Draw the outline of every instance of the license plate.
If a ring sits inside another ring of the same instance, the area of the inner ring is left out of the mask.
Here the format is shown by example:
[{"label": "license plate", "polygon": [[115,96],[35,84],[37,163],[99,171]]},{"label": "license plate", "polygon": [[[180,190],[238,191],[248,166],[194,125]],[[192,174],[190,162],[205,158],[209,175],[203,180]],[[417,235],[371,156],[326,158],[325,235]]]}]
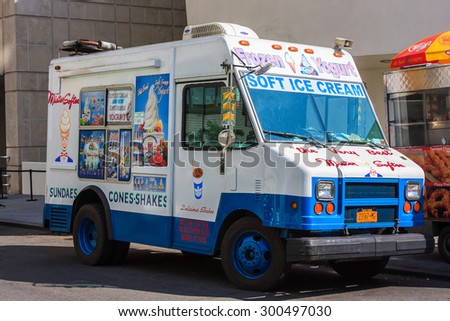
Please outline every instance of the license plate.
[{"label": "license plate", "polygon": [[356,221],[358,223],[370,223],[377,222],[377,211],[375,211],[371,209],[362,209],[361,211],[357,212]]}]

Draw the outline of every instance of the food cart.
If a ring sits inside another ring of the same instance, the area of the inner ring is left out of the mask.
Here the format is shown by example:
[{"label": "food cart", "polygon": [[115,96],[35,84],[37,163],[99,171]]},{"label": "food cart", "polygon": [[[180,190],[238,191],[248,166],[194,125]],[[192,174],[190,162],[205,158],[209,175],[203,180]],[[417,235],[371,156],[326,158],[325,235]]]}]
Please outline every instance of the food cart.
[{"label": "food cart", "polygon": [[417,42],[394,57],[391,64],[392,71],[384,73],[385,93],[385,98],[388,116],[390,145],[394,147],[419,164],[425,172],[426,180],[426,186],[424,207],[426,218],[432,222],[432,230],[434,235],[439,237],[438,245],[441,256],[450,263],[450,31],[428,37]]}]

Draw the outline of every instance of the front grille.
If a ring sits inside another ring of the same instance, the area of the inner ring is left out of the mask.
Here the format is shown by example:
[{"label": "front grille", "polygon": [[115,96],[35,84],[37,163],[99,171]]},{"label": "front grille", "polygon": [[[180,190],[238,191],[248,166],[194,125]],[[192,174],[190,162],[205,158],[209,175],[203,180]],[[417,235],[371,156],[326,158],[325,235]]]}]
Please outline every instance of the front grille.
[{"label": "front grille", "polygon": [[388,181],[385,179],[367,179],[369,180],[346,181],[344,185],[344,206],[343,210],[346,224],[354,223],[358,224],[357,220],[358,212],[362,212],[369,210],[376,212],[377,217],[376,222],[366,222],[375,224],[384,223],[394,223],[397,216],[398,208],[398,200],[399,194],[398,181],[393,179]]},{"label": "front grille", "polygon": [[348,199],[373,198],[398,198],[398,191],[396,183],[376,183],[354,182],[347,182],[345,190],[345,198]]}]

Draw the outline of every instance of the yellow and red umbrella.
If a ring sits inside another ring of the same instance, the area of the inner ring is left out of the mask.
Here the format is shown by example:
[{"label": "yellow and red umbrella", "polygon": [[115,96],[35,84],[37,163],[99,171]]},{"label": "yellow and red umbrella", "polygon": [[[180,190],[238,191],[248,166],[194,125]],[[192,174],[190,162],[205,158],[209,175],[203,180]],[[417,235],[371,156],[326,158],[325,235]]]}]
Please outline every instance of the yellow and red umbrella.
[{"label": "yellow and red umbrella", "polygon": [[436,64],[434,63],[445,64],[450,63],[450,31],[447,31],[422,39],[398,54],[391,61],[390,67],[394,69],[399,68],[401,69],[405,67],[428,64]]}]

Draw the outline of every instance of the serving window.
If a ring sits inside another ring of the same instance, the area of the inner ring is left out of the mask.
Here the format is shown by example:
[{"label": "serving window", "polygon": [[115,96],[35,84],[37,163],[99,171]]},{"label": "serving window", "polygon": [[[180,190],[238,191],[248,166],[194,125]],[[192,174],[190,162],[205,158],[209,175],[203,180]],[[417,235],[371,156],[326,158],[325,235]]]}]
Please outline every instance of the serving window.
[{"label": "serving window", "polygon": [[439,89],[404,93],[396,93],[388,96],[388,103],[390,143],[393,147],[422,146],[426,146],[447,144],[450,140],[450,88]]}]

